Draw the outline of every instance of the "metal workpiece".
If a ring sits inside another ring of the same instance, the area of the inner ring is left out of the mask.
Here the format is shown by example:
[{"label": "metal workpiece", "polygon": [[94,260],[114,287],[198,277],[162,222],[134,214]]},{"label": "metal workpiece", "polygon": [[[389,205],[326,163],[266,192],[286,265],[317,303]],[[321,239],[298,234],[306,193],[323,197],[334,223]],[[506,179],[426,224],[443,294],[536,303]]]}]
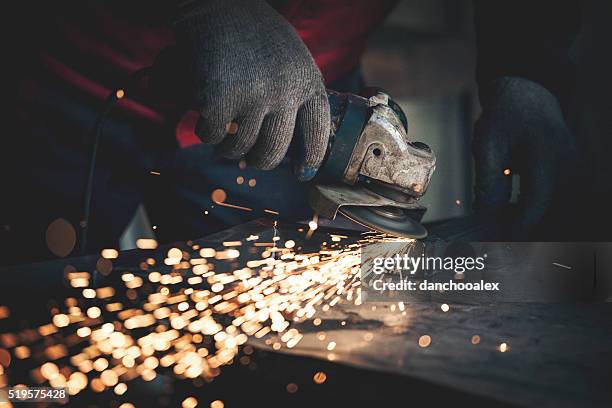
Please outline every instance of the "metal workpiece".
[{"label": "metal workpiece", "polygon": [[[103,363],[105,371],[91,370],[89,376],[73,375],[83,387],[73,391],[71,407],[122,399],[145,407],[155,391],[179,404],[186,394],[203,401],[220,388],[201,388],[174,368],[187,366],[187,359],[219,364],[218,358],[226,355],[218,370],[197,372],[197,379],[208,382],[214,373],[214,385],[236,395],[236,386],[252,400],[264,390],[282,388],[294,378],[303,378],[300,387],[323,370],[331,380],[323,387],[333,387],[331,393],[344,396],[347,389],[337,385],[341,375],[349,376],[349,388],[368,374],[392,382],[391,393],[410,386],[411,397],[416,390],[435,385],[439,393],[460,392],[484,403],[470,406],[610,407],[609,385],[612,325],[612,304],[549,298],[525,304],[524,294],[550,293],[553,282],[565,294],[597,293],[589,262],[601,263],[597,283],[604,280],[610,247],[602,244],[489,244],[501,250],[495,253],[488,249],[491,281],[503,281],[514,301],[477,301],[471,293],[427,291],[409,303],[400,299],[377,301],[365,296],[357,297],[363,263],[374,246],[381,256],[395,256],[398,246],[441,256],[455,245],[456,230],[477,231],[495,226],[478,224],[471,218],[458,225],[432,228],[432,237],[421,243],[319,226],[308,233],[307,226],[260,219],[186,243],[176,243],[117,253],[104,274],[99,254],[0,269],[4,281],[0,288],[1,304],[11,310],[0,319],[3,356],[11,356],[10,365],[3,373],[11,384],[53,381],[55,375]],[[299,317],[296,310],[285,309],[281,318],[289,324],[278,332],[269,330],[272,319],[259,319],[260,312],[269,317],[281,302],[316,307],[316,314]],[[260,302],[239,294],[256,287],[244,286],[248,274],[270,292]],[[213,338],[218,331],[233,340],[251,325],[263,325],[261,335],[249,334],[240,346]],[[101,277],[86,288],[69,284],[72,278],[64,270]],[[437,283],[447,280],[454,271],[435,271],[426,276]],[[114,393],[117,381],[129,390],[123,397]],[[280,371],[279,382],[256,382]],[[265,394],[260,404],[270,404],[273,394]],[[132,360],[126,350],[138,350],[141,354]],[[527,257],[532,246],[543,256]],[[272,263],[265,262],[264,252],[275,255]],[[223,298],[223,302],[207,303],[212,296]],[[6,285],[11,276],[20,286]],[[368,388],[372,384],[361,380],[359,386]],[[480,252],[481,243],[469,243]],[[51,280],[62,282],[67,279],[58,289]],[[232,304],[239,306],[234,309],[218,307]],[[598,252],[597,261],[592,258],[593,248]],[[296,269],[296,263],[313,259]],[[153,348],[151,341],[164,347]],[[533,268],[521,267],[527,261]]]}]

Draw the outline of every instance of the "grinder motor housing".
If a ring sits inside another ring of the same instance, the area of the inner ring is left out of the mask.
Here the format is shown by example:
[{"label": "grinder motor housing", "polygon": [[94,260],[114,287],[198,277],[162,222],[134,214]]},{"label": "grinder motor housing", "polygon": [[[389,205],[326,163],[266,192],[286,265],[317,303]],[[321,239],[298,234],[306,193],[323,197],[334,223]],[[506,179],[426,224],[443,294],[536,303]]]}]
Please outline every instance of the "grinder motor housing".
[{"label": "grinder motor housing", "polygon": [[309,194],[310,205],[319,215],[333,220],[339,212],[356,222],[379,231],[411,238],[424,238],[427,233],[419,222],[426,209],[417,201],[426,191],[435,168],[435,154],[425,143],[409,141],[407,134],[408,126],[405,114],[398,105],[380,90],[371,90],[367,97],[328,91],[332,124],[327,155],[322,167]]}]

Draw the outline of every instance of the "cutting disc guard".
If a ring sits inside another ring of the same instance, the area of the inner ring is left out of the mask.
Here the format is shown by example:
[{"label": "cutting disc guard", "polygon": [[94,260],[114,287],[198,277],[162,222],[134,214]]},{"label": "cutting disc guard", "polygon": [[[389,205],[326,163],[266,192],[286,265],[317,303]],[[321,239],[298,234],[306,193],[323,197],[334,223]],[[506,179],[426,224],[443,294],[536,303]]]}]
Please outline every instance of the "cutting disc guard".
[{"label": "cutting disc guard", "polygon": [[407,210],[397,207],[387,206],[383,207],[361,206],[355,206],[347,205],[339,208],[338,211],[351,220],[359,224],[377,231],[397,236],[416,239],[424,239],[427,235],[427,231],[424,226],[417,221],[410,217]]}]

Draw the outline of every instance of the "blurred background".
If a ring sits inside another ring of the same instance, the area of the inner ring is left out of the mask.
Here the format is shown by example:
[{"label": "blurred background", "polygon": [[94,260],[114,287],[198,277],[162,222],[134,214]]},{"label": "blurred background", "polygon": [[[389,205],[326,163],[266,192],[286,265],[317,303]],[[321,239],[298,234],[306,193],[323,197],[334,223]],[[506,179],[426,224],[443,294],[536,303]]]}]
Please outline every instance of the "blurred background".
[{"label": "blurred background", "polygon": [[409,123],[409,135],[412,140],[423,141],[433,148],[437,156],[437,168],[427,193],[422,201],[428,208],[424,221],[438,221],[465,215],[471,212],[472,196],[472,161],[470,148],[472,125],[479,112],[476,84],[474,78],[476,52],[472,15],[472,2],[468,0],[405,0],[400,2],[381,28],[372,37],[363,60],[363,71],[367,85],[384,87],[405,110]]},{"label": "blurred background", "polygon": [[[371,39],[363,61],[363,70],[367,85],[385,87],[406,112],[409,122],[409,137],[431,145],[438,157],[437,169],[428,192],[423,201],[428,208],[424,221],[438,221],[469,214],[472,202],[473,168],[471,153],[472,126],[480,111],[474,78],[476,54],[472,2],[468,0],[403,0]],[[602,198],[612,196],[609,162],[612,149],[612,104],[610,100],[612,63],[609,44],[611,36],[609,20],[612,6],[608,1],[593,0],[583,2],[582,29],[572,48],[572,57],[577,66],[578,78],[577,98],[569,122],[590,165],[590,178],[584,181],[596,194],[584,198],[601,214],[606,214]],[[568,186],[568,194],[582,194],[581,186]],[[513,198],[517,197],[520,181],[515,174]],[[546,30],[546,22],[542,22],[542,30]]]}]

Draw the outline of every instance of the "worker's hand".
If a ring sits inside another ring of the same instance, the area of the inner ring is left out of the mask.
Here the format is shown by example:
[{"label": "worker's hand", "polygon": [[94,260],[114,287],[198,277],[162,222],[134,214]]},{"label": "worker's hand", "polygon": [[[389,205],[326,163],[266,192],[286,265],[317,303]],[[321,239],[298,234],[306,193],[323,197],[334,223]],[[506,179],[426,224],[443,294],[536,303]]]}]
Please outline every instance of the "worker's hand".
[{"label": "worker's hand", "polygon": [[325,155],[330,129],[329,106],[321,73],[308,50],[291,25],[263,0],[210,0],[197,3],[188,10],[183,10],[176,24],[177,42],[188,53],[189,69],[193,78],[193,101],[201,116],[196,126],[196,133],[204,143],[217,145],[221,155],[233,159],[244,157],[255,167],[266,170],[276,167],[286,155],[294,134],[296,138],[296,172],[299,179],[306,180],[314,176]]},{"label": "worker's hand", "polygon": [[511,174],[516,173],[520,174],[519,219],[514,225],[516,231],[527,232],[539,222],[551,204],[555,189],[561,178],[563,167],[569,168],[576,162],[577,154],[573,137],[566,124],[559,104],[554,95],[540,85],[522,78],[506,77],[497,80],[490,90],[485,92],[482,102],[483,111],[475,126],[475,134],[473,146],[476,173],[475,206],[477,211],[491,213],[504,208],[510,200],[512,187]]}]

